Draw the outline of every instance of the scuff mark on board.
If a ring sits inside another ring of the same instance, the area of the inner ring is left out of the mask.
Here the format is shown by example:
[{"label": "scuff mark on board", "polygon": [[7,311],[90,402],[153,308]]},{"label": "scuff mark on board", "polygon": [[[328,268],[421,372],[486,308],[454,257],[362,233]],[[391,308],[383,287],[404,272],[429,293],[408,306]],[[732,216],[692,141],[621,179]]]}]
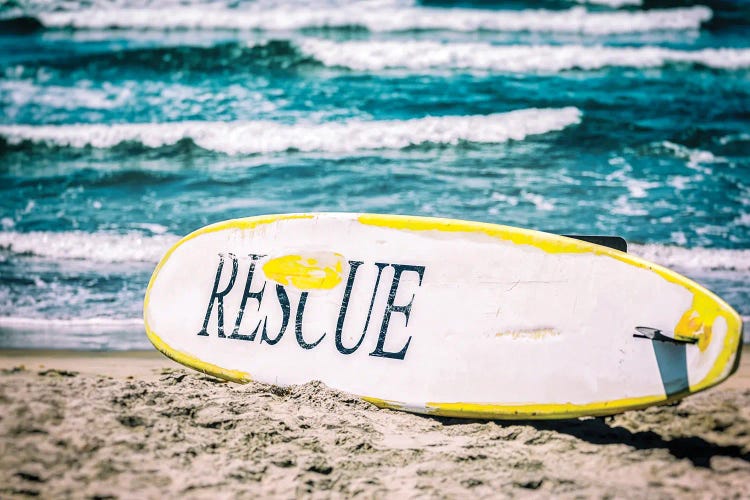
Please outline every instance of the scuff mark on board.
[{"label": "scuff mark on board", "polygon": [[561,334],[557,329],[549,327],[538,327],[540,328],[518,329],[507,330],[496,333],[496,337],[509,337],[513,339],[531,339],[538,340],[546,338],[559,336]]}]

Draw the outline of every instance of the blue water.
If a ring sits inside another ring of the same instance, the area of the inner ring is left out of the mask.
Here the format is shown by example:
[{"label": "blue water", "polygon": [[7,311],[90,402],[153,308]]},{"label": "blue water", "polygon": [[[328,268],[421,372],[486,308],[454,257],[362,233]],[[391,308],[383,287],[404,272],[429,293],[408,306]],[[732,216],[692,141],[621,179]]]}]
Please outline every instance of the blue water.
[{"label": "blue water", "polygon": [[563,233],[618,234],[631,241],[631,251],[684,273],[715,291],[749,319],[750,306],[750,3],[738,1],[655,1],[411,2],[403,0],[368,2],[178,2],[173,1],[0,2],[0,347],[41,347],[113,349],[148,347],[140,320],[142,295],[155,262],[178,237],[211,222],[266,213],[309,211],[354,211],[427,215],[487,221]]}]

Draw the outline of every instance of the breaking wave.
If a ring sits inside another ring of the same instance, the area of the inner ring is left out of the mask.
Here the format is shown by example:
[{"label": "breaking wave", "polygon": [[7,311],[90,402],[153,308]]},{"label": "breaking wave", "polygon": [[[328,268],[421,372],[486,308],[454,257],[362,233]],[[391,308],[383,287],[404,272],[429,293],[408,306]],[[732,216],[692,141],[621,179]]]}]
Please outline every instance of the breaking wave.
[{"label": "breaking wave", "polygon": [[202,149],[229,154],[258,154],[290,151],[348,153],[363,150],[398,149],[425,144],[455,145],[462,142],[483,143],[501,143],[511,140],[523,140],[528,136],[561,130],[581,122],[581,111],[573,107],[555,109],[525,109],[489,115],[431,117],[404,120],[365,121],[355,120],[344,122],[283,124],[267,121],[229,122],[184,122],[149,124],[83,124],[51,126],[8,125],[0,126],[0,136],[7,144],[40,143],[53,146],[77,148],[110,148],[123,143],[137,143],[149,148],[158,148],[189,140]]},{"label": "breaking wave", "polygon": [[308,39],[298,42],[299,49],[327,66],[343,67],[355,70],[407,69],[412,70],[446,69],[487,70],[510,72],[556,72],[573,69],[591,70],[606,67],[658,67],[670,64],[694,64],[717,69],[737,69],[750,67],[750,49],[708,49],[693,51],[676,50],[658,47],[613,47],[570,45],[556,46],[494,45],[483,43],[446,43],[427,41],[358,41],[338,42],[316,39]]},{"label": "breaking wave", "polygon": [[643,245],[631,244],[629,248],[629,252],[644,259],[669,268],[675,268],[679,270],[692,270],[701,271],[724,270],[746,272],[750,272],[750,250],[742,249],[685,248],[681,247],[655,244],[647,244]]},{"label": "breaking wave", "polygon": [[103,317],[80,319],[32,318],[28,317],[0,316],[0,327],[13,328],[56,329],[96,330],[94,331],[111,330],[130,330],[143,328],[143,320],[140,318],[127,318],[123,319]]},{"label": "breaking wave", "polygon": [[[194,6],[174,6],[169,8],[113,9],[92,8],[88,10],[44,12],[38,14],[38,21],[46,28],[102,29],[117,28],[159,30],[182,29],[204,29],[290,31],[308,29],[363,29],[372,32],[399,32],[437,30],[465,32],[482,31],[501,31],[556,32],[602,34],[631,33],[654,31],[698,29],[712,18],[712,10],[705,6],[639,11],[615,11],[591,12],[582,7],[559,11],[543,10],[506,11],[498,10],[432,8],[428,7],[385,7],[369,8],[356,6],[346,6],[313,8],[285,7],[267,7],[245,9],[217,8],[210,9]],[[16,21],[31,30],[37,24],[25,16]]]},{"label": "breaking wave", "polygon": [[[70,231],[64,232],[9,232],[0,232],[0,250],[16,254],[41,257],[56,260],[75,259],[109,263],[128,262],[149,262],[155,264],[180,237],[172,234],[156,234],[148,235],[140,232],[118,233]],[[725,270],[744,272],[750,272],[750,249],[690,248],[657,244],[629,244],[629,253],[666,267],[682,270],[704,271]]]},{"label": "breaking wave", "polygon": [[[113,53],[87,54],[63,60],[46,60],[30,64],[27,72],[31,77],[36,63],[49,68],[72,69],[86,66],[93,71],[102,71],[113,67],[198,72],[224,71],[230,67],[239,72],[260,72],[269,69],[285,70],[303,67],[331,67],[357,71],[401,70],[414,71],[444,70],[491,71],[514,73],[552,73],[570,70],[595,70],[608,67],[647,68],[675,66],[700,67],[730,71],[750,68],[750,48],[714,48],[698,50],[680,50],[654,46],[529,45],[498,45],[488,43],[390,40],[333,41],[320,38],[299,38],[295,39],[270,39],[246,43],[230,42],[207,46],[194,45],[132,48]],[[37,85],[28,80],[9,80],[0,81],[0,94],[5,93],[4,101],[31,101],[63,108],[109,109],[120,106],[132,97],[130,89],[110,86],[101,89]]]},{"label": "breaking wave", "polygon": [[156,263],[177,240],[177,236],[166,234],[148,236],[141,233],[134,232],[123,234],[101,232],[97,233],[89,233],[81,231],[57,232],[21,232],[9,231],[0,233],[0,250],[19,255],[34,256],[57,260],[83,260],[108,263],[127,262],[151,262]]},{"label": "breaking wave", "polygon": [[0,102],[4,101],[16,106],[25,105],[29,103],[68,110],[89,109],[111,109],[123,105],[130,96],[130,91],[126,89],[115,89],[110,86],[104,90],[86,88],[87,81],[81,82],[76,86],[72,87],[53,85],[38,85],[28,81],[0,80]]}]

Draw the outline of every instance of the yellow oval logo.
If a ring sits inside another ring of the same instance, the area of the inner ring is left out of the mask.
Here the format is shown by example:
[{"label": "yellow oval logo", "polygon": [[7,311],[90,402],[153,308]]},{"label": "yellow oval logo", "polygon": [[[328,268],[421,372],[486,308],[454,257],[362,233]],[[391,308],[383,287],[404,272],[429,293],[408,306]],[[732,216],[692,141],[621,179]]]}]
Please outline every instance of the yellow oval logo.
[{"label": "yellow oval logo", "polygon": [[275,281],[283,285],[292,286],[304,291],[318,289],[328,290],[334,288],[342,281],[342,277],[345,259],[342,255],[332,252],[310,252],[303,254],[292,254],[271,259],[263,265],[263,270],[268,279]]}]

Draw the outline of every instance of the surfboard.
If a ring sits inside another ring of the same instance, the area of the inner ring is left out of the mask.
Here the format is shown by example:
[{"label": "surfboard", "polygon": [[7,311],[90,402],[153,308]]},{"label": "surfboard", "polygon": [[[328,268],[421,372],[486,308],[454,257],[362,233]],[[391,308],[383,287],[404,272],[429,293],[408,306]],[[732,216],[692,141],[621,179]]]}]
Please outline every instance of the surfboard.
[{"label": "surfboard", "polygon": [[738,313],[711,292],[675,272],[614,249],[558,235],[507,226],[457,220],[390,215],[328,213],[261,216],[225,221],[197,230],[174,245],[157,265],[144,296],[144,318],[147,337],[163,354],[193,369],[235,382],[257,381],[281,385],[300,384],[316,380],[386,408],[453,417],[513,419],[541,419],[604,415],[666,403],[712,387],[726,379],[738,367],[743,325]]}]

